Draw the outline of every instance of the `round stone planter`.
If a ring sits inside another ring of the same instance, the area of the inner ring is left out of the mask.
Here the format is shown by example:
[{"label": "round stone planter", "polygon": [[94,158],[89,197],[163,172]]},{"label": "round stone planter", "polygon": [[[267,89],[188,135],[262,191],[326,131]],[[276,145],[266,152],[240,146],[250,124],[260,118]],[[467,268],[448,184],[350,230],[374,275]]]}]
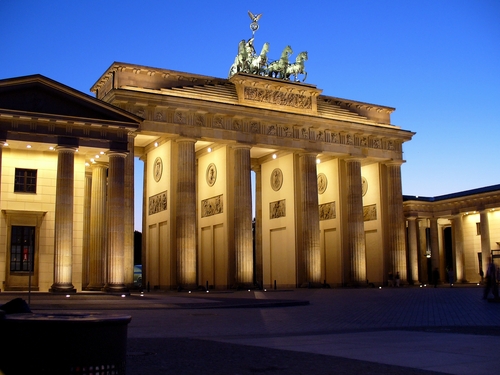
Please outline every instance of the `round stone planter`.
[{"label": "round stone planter", "polygon": [[123,315],[77,314],[46,314],[21,313],[17,314],[0,314],[0,369],[5,375],[22,374],[51,374],[84,375],[107,374],[112,375],[125,374],[127,326],[132,317]]}]

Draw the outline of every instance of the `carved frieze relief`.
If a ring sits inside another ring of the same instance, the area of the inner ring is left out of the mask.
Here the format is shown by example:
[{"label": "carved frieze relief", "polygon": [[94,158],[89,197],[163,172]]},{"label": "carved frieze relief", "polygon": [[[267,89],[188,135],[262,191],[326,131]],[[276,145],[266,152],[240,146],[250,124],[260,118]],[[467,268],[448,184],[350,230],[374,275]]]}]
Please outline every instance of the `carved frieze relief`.
[{"label": "carved frieze relief", "polygon": [[336,217],[336,205],[334,200],[333,202],[329,202],[324,204],[319,205],[319,209],[320,221],[335,219]]},{"label": "carved frieze relief", "polygon": [[251,87],[244,87],[244,99],[247,100],[270,104],[291,107],[301,109],[312,109],[312,97],[283,91],[277,91],[266,89]]},{"label": "carved frieze relief", "polygon": [[373,205],[368,205],[363,207],[363,215],[364,221],[368,221],[377,220],[377,211],[376,204],[371,204]]},{"label": "carved frieze relief", "polygon": [[351,146],[356,146],[381,150],[401,152],[402,148],[402,141],[398,139],[390,139],[361,133],[357,134],[340,131],[332,131],[327,128],[319,128],[317,126],[305,126],[302,124],[296,124],[269,122],[262,122],[258,119],[237,117],[233,118],[226,115],[172,108],[148,108],[138,105],[128,105],[123,108],[143,118],[158,122],[191,125],[210,128],[231,130],[239,132],[246,132],[274,137],[289,138]]},{"label": "carved frieze relief", "polygon": [[270,219],[274,219],[287,216],[286,215],[286,201],[285,199],[277,201],[271,202],[270,203]]},{"label": "carved frieze relief", "polygon": [[167,210],[167,191],[165,191],[158,194],[149,197],[149,215],[151,215]]},{"label": "carved frieze relief", "polygon": [[223,213],[223,195],[217,195],[219,196],[212,197],[201,201],[201,216],[202,218],[211,216]]}]

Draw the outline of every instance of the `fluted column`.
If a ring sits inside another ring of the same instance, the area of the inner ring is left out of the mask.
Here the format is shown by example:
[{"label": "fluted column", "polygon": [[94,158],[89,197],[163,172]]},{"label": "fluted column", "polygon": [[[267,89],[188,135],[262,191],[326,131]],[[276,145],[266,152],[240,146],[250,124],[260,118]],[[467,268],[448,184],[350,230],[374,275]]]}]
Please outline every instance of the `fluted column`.
[{"label": "fluted column", "polygon": [[301,260],[303,263],[303,279],[298,281],[303,285],[316,286],[321,286],[321,265],[320,240],[318,196],[316,161],[317,155],[314,153],[306,153],[299,156],[301,174],[299,177],[301,189],[300,191],[301,197],[301,217],[302,221],[301,236],[302,241],[301,256]]},{"label": "fluted column", "polygon": [[255,195],[256,202],[255,203],[255,213],[254,236],[255,258],[255,280],[262,288],[263,284],[263,266],[262,243],[262,173],[260,165],[256,165],[251,168],[255,173],[255,186],[256,190]]},{"label": "fluted column", "polygon": [[396,161],[391,163],[386,163],[387,171],[387,200],[388,204],[387,208],[388,226],[389,252],[390,266],[393,273],[399,272],[400,277],[403,282],[407,280],[407,260],[405,238],[403,204],[402,196],[401,173],[401,167],[402,161]]},{"label": "fluted column", "polygon": [[142,233],[141,252],[142,274],[142,285],[147,287],[148,279],[148,257],[149,257],[147,245],[148,245],[148,227],[147,223],[148,209],[148,186],[147,182],[148,178],[147,158],[147,154],[145,154],[140,157],[140,159],[143,163],[143,184],[142,207]]},{"label": "fluted column", "polygon": [[361,160],[352,158],[345,161],[346,165],[347,189],[348,189],[347,198],[347,239],[348,253],[350,257],[350,282],[355,285],[366,284],[366,249],[364,231],[362,192],[361,165]]},{"label": "fluted column", "polygon": [[418,235],[417,237],[418,222],[416,217],[409,217],[408,220],[408,238],[409,254],[409,258],[408,281],[412,284],[419,284],[418,273],[419,264],[418,249]]},{"label": "fluted column", "polygon": [[89,282],[86,288],[88,290],[101,290],[105,284],[105,277],[107,245],[106,228],[107,223],[106,219],[107,185],[107,170],[108,164],[99,162],[92,164],[92,184],[91,191],[90,214],[89,245]]},{"label": "fluted column", "polygon": [[127,291],[125,284],[125,254],[124,243],[125,235],[124,231],[125,227],[125,205],[124,201],[125,193],[124,185],[125,181],[125,159],[127,155],[125,152],[118,152],[110,151],[108,154],[109,159],[108,182],[107,227],[107,247],[108,251],[107,262],[107,281],[104,290],[112,293],[117,292],[122,293]]},{"label": "fluted column", "polygon": [[125,222],[124,237],[124,242],[125,256],[124,260],[125,276],[125,285],[133,285],[134,259],[134,165],[135,167],[134,158],[134,143],[135,135],[128,135],[128,154],[125,160],[124,193]]},{"label": "fluted column", "polygon": [[440,272],[441,279],[443,276],[442,271],[440,268],[439,246],[438,225],[438,218],[432,217],[434,218],[430,218],[430,238],[431,254],[432,272],[437,267]]},{"label": "fluted column", "polygon": [[90,251],[90,234],[91,218],[90,220],[91,212],[91,202],[92,180],[92,173],[85,173],[84,198],[83,230],[83,238],[82,265],[82,289],[86,288],[89,282],[89,273]]},{"label": "fluted column", "polygon": [[235,284],[238,286],[249,286],[253,285],[253,257],[252,234],[251,168],[250,159],[250,146],[244,145],[233,145],[234,155],[234,224],[235,268]]},{"label": "fluted column", "polygon": [[[1,183],[2,177],[1,179],[2,173],[2,158],[3,148],[7,142],[6,141],[3,137],[1,138],[0,139],[0,185],[1,187]],[[1,201],[1,188],[0,190],[0,203]]]},{"label": "fluted column", "polygon": [[481,242],[482,264],[483,275],[486,275],[488,264],[488,260],[491,256],[491,250],[490,237],[489,224],[488,211],[483,209],[480,213],[480,220]]},{"label": "fluted column", "polygon": [[179,288],[189,288],[196,287],[197,280],[196,277],[196,187],[195,140],[191,139],[177,139],[178,160],[176,198],[176,232],[177,254],[177,282]]},{"label": "fluted column", "polygon": [[57,146],[58,158],[57,169],[56,192],[55,217],[54,250],[54,282],[51,287],[50,292],[61,292],[66,293],[75,291],[72,281],[72,260],[73,238],[74,182],[74,156],[76,149],[75,147]]},{"label": "fluted column", "polygon": [[460,282],[465,282],[466,280],[465,267],[464,248],[463,233],[462,214],[457,214],[452,219],[452,239],[454,259],[454,272],[456,276],[456,280]]}]

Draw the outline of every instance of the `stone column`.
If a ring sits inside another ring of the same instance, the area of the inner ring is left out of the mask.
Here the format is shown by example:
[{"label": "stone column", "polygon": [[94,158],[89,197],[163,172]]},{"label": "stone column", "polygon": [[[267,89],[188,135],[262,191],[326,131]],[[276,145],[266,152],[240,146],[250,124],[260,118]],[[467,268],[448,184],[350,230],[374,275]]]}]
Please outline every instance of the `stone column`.
[{"label": "stone column", "polygon": [[346,165],[347,185],[348,192],[347,197],[347,239],[348,253],[350,257],[350,282],[354,285],[366,285],[366,250],[364,228],[361,169],[361,159],[352,158],[345,160]]},{"label": "stone column", "polygon": [[433,217],[429,219],[430,223],[430,240],[431,254],[432,272],[437,267],[440,272],[441,280],[444,280],[442,272],[443,272],[440,268],[439,244],[439,242],[438,218]]},{"label": "stone column", "polygon": [[108,163],[97,162],[92,165],[92,184],[91,191],[90,214],[89,245],[89,282],[86,288],[88,290],[102,290],[105,284],[106,254],[107,245],[106,228],[107,223],[106,218],[107,184],[107,171]]},{"label": "stone column", "polygon": [[147,154],[143,154],[140,159],[143,163],[143,186],[142,209],[142,241],[141,245],[142,277],[142,283],[143,287],[147,287],[148,283],[148,268],[147,261],[149,256],[147,246],[148,242],[148,227],[147,223],[148,211],[148,186],[147,182],[148,178],[147,157]]},{"label": "stone column", "polygon": [[197,283],[196,244],[196,188],[195,139],[177,139],[178,162],[176,196],[176,232],[177,254],[177,282],[179,288],[195,288]]},{"label": "stone column", "polygon": [[303,269],[302,274],[303,279],[298,282],[304,286],[312,286],[319,287],[321,284],[321,263],[320,240],[318,197],[317,176],[316,163],[317,153],[306,153],[299,156],[301,176],[299,176],[301,191],[300,189],[301,199],[300,205],[302,225],[301,232],[302,248],[300,249],[301,253],[300,257]]},{"label": "stone column", "polygon": [[[6,142],[5,138],[0,138],[0,187],[1,187],[2,165],[2,156],[3,148],[7,142]],[[1,201],[1,194],[0,196],[0,203]],[[1,188],[0,190],[1,193]]]},{"label": "stone column", "polygon": [[409,255],[409,259],[408,280],[412,285],[419,284],[418,273],[419,266],[418,247],[418,235],[417,237],[418,222],[416,217],[409,217],[408,220],[408,235]]},{"label": "stone column", "polygon": [[52,292],[68,293],[76,291],[72,283],[72,260],[73,238],[74,183],[74,156],[76,149],[75,147],[57,146],[58,158],[57,171],[56,192],[55,215],[54,250],[54,282],[49,290]]},{"label": "stone column", "polygon": [[389,241],[388,242],[389,250],[390,268],[395,276],[398,271],[402,282],[407,281],[407,262],[405,238],[404,227],[404,219],[402,193],[401,176],[401,167],[402,161],[395,161],[386,164],[387,170],[387,206],[388,228],[387,232]]},{"label": "stone column", "polygon": [[125,235],[124,240],[125,256],[124,261],[125,283],[128,287],[133,285],[134,259],[134,164],[135,159],[134,154],[134,143],[135,135],[128,135],[128,154],[125,160],[124,193],[125,221]]},{"label": "stone column", "polygon": [[235,284],[239,287],[246,287],[253,286],[253,262],[252,229],[252,210],[251,179],[250,146],[244,145],[236,145],[232,147],[234,151],[234,225],[235,267]]},{"label": "stone column", "polygon": [[125,255],[124,242],[125,236],[124,232],[125,226],[125,202],[124,204],[125,191],[124,187],[125,181],[125,161],[127,153],[123,152],[111,151],[108,154],[109,160],[108,181],[107,228],[107,248],[108,252],[107,261],[106,284],[104,290],[110,293],[123,293],[128,291],[125,285]]},{"label": "stone column", "polygon": [[489,224],[488,211],[483,209],[480,213],[480,220],[481,242],[482,264],[483,276],[485,276],[487,270],[489,259],[491,256],[491,248],[490,239]]},{"label": "stone column", "polygon": [[463,233],[462,214],[457,214],[452,219],[452,241],[454,260],[455,265],[454,266],[455,280],[458,282],[466,282],[465,266],[464,249]]},{"label": "stone column", "polygon": [[92,180],[92,174],[85,172],[84,199],[84,203],[83,226],[83,238],[82,265],[82,289],[85,289],[89,283],[89,276],[90,248],[90,232],[91,222],[90,218],[91,210],[91,202]]},{"label": "stone column", "polygon": [[251,168],[255,173],[255,181],[256,189],[255,200],[256,198],[255,207],[254,240],[255,256],[255,280],[261,288],[263,285],[263,271],[262,238],[262,173],[260,165],[256,165]]}]

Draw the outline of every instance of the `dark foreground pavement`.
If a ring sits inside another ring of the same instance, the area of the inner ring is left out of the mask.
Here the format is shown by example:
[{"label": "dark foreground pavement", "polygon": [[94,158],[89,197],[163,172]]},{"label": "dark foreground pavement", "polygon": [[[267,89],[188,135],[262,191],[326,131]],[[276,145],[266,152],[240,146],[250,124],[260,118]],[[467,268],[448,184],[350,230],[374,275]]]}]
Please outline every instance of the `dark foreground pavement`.
[{"label": "dark foreground pavement", "polygon": [[[481,287],[467,287],[445,288],[323,289],[300,289],[289,291],[213,293],[183,293],[163,292],[136,294],[126,297],[82,293],[68,297],[33,292],[30,297],[30,307],[36,313],[81,313],[130,315],[132,319],[128,327],[127,356],[127,374],[407,374],[485,374],[500,373],[500,303],[491,303],[481,299]],[[19,295],[0,292],[0,305]]]}]

